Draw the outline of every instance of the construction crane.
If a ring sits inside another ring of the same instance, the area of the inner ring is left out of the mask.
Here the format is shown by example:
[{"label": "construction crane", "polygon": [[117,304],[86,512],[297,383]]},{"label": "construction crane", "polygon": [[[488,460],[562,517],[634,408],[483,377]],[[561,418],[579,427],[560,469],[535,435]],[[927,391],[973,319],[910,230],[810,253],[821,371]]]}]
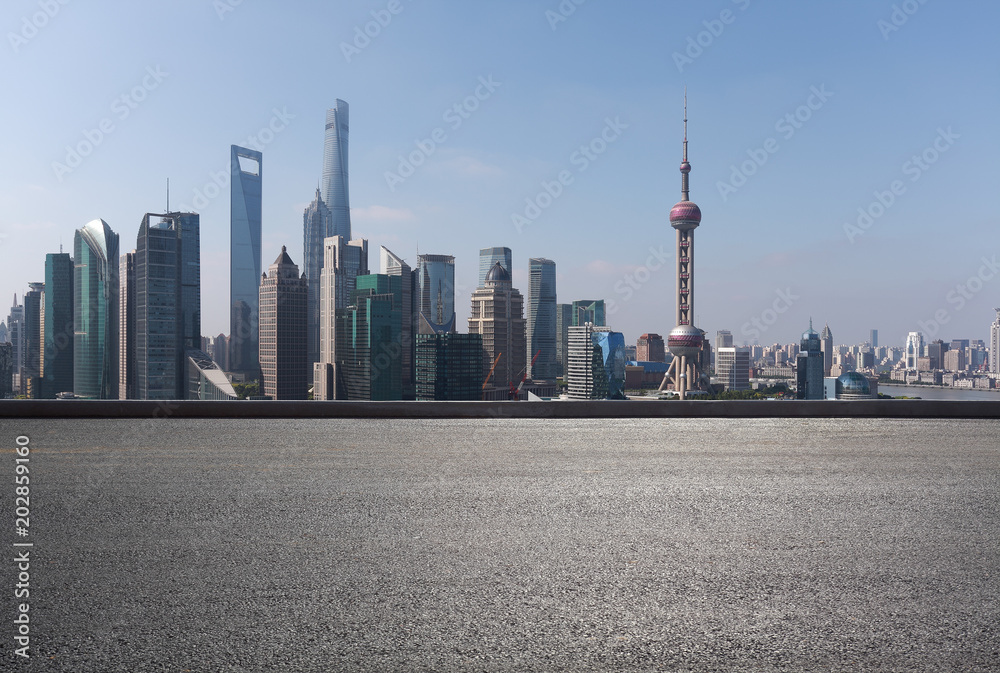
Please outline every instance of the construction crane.
[{"label": "construction crane", "polygon": [[493,363],[488,374],[483,383],[482,388],[482,396],[485,400],[485,393],[486,387],[489,381],[492,376],[496,366],[497,365],[502,354],[502,352],[497,354],[496,358]]},{"label": "construction crane", "polygon": [[[514,400],[519,400],[521,391],[526,380],[527,376],[527,366],[524,370],[524,374],[517,388],[515,389],[512,382],[510,384],[510,397]],[[530,366],[533,367],[541,352],[539,349],[531,360]]]}]

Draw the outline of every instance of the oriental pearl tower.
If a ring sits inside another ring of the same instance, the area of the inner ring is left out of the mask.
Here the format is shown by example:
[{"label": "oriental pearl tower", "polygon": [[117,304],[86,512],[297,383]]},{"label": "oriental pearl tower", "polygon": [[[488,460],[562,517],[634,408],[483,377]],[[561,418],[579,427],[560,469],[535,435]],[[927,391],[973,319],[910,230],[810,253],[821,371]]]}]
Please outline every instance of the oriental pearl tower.
[{"label": "oriental pearl tower", "polygon": [[671,330],[668,336],[668,348],[673,357],[659,389],[663,391],[670,383],[683,400],[687,391],[700,389],[703,376],[699,362],[704,339],[703,332],[693,325],[694,307],[694,230],[699,226],[701,219],[701,209],[689,199],[689,175],[691,168],[687,154],[687,104],[685,91],[684,108],[684,124],[683,157],[680,167],[682,200],[670,210],[670,224],[676,231],[676,327]]}]

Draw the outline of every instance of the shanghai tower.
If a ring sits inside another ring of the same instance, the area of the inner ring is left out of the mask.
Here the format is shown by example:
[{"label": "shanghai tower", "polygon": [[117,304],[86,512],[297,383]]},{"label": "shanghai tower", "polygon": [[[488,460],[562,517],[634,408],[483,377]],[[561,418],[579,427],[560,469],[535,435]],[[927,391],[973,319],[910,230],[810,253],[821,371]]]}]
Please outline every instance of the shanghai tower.
[{"label": "shanghai tower", "polygon": [[343,236],[346,241],[351,241],[351,230],[349,196],[348,151],[349,125],[349,105],[344,101],[337,98],[335,107],[327,110],[321,195],[323,201],[330,209],[332,216],[332,229],[325,235],[330,236]]}]

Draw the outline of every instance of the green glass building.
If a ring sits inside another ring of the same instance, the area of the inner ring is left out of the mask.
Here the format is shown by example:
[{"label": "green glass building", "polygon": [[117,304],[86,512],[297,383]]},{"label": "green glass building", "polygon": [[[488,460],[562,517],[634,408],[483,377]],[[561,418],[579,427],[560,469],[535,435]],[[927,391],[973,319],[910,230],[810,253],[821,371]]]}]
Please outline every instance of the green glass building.
[{"label": "green glass building", "polygon": [[70,392],[74,390],[74,298],[73,287],[74,268],[73,261],[68,253],[51,253],[46,255],[45,268],[44,312],[44,341],[42,358],[43,396],[53,400],[59,392]]},{"label": "green glass building", "polygon": [[416,399],[422,401],[476,401],[481,399],[483,382],[488,370],[485,365],[486,357],[481,334],[442,333],[438,334],[418,334],[416,344]]},{"label": "green glass building", "polygon": [[338,357],[337,368],[338,388],[345,391],[348,400],[390,401],[402,399],[402,353],[401,336],[402,314],[402,277],[379,274],[358,275],[351,303],[337,319],[337,345]]},{"label": "green glass building", "polygon": [[74,237],[74,326],[74,393],[79,397],[94,399],[118,399],[118,375],[119,237],[104,220],[93,220],[77,231]]}]

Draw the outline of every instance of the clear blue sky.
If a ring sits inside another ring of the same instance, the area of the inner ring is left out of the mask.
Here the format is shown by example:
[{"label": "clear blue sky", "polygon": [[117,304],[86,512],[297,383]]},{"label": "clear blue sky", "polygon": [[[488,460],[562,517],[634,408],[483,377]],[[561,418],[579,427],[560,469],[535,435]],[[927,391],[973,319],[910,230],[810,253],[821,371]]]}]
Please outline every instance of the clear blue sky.
[{"label": "clear blue sky", "polygon": [[[72,247],[74,229],[102,217],[121,235],[121,251],[132,250],[142,215],[165,208],[165,180],[170,177],[172,206],[198,204],[202,229],[203,333],[228,332],[229,190],[203,204],[195,196],[228,166],[229,149],[273,122],[279,130],[263,148],[263,258],[266,267],[286,244],[295,262],[302,259],[302,214],[320,179],[325,111],[340,97],[351,105],[350,180],[354,236],[368,238],[374,269],[380,244],[414,262],[417,251],[456,256],[459,324],[464,326],[477,276],[479,247],[506,245],[513,249],[515,286],[527,292],[527,258],[548,257],[557,262],[559,302],[600,298],[616,302],[608,322],[631,342],[642,332],[666,333],[674,326],[673,244],[667,214],[679,195],[683,88],[688,86],[692,198],[704,212],[696,237],[696,324],[710,333],[729,328],[740,342],[796,341],[812,315],[819,328],[828,321],[837,343],[857,343],[876,327],[883,343],[902,345],[906,333],[944,318],[938,338],[986,338],[1000,295],[997,187],[1000,7],[991,2],[765,2],[758,0],[695,2],[572,0],[294,2],[183,0],[149,3],[16,0],[0,9],[0,126],[4,133],[0,180],[0,313],[44,273],[44,254]],[[385,174],[436,132],[441,140],[410,177],[390,187]],[[536,218],[518,228],[512,219],[562,174],[566,183]],[[97,135],[94,150],[67,173],[67,149]],[[367,43],[355,35],[378,17],[385,23]],[[866,229],[856,228],[860,207],[877,215]],[[875,192],[889,192],[894,202],[880,214]],[[461,117],[448,112],[478,93]],[[574,154],[592,141],[601,154]]]}]

